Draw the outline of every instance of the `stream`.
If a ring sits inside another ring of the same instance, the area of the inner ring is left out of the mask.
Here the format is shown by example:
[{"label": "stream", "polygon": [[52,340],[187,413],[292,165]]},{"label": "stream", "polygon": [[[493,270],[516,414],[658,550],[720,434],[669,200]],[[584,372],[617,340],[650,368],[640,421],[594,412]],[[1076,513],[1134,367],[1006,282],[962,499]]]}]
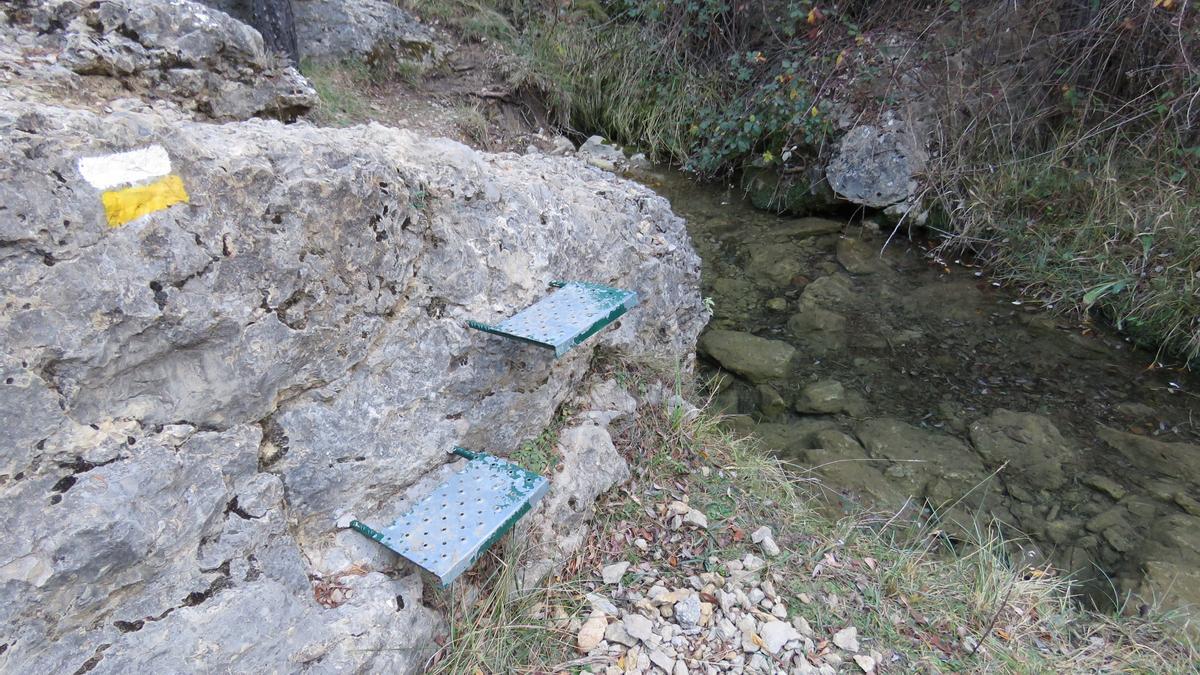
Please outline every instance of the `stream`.
[{"label": "stream", "polygon": [[776,216],[753,209],[736,189],[699,185],[676,173],[658,172],[641,177],[683,216],[703,261],[703,293],[712,299],[713,320],[701,341],[699,375],[713,393],[712,403],[740,430],[753,431],[769,449],[819,478],[834,505],[894,512],[908,503],[939,515],[943,529],[971,528],[973,522],[998,522],[1006,536],[1029,542],[1024,552],[1074,576],[1092,599],[1105,608],[1128,592],[1140,595],[1127,609],[1159,599],[1165,608],[1200,601],[1200,380],[1195,373],[1156,365],[1154,353],[1138,350],[1114,334],[1024,302],[965,261],[939,260],[927,253],[928,244],[898,235],[884,248],[889,231],[868,224]]}]

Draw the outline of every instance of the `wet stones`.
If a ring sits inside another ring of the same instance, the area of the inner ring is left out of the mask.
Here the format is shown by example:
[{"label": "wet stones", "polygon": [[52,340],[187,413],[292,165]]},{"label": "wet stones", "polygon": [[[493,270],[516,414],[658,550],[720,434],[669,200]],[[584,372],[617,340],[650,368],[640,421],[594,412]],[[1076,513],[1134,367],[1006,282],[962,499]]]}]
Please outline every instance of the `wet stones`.
[{"label": "wet stones", "polygon": [[724,330],[710,330],[699,341],[699,350],[714,359],[722,366],[756,384],[784,378],[790,371],[791,364],[796,351],[794,347],[782,341],[763,338],[745,332]]},{"label": "wet stones", "polygon": [[1058,430],[1047,418],[1029,413],[1019,413],[1000,409],[970,426],[970,438],[976,450],[990,466],[998,466],[1006,462],[1008,466],[1005,472],[1013,474],[1023,482],[1037,489],[1052,490],[1060,487],[1067,481],[1061,464],[1075,454]]},{"label": "wet stones", "polygon": [[787,403],[776,389],[770,385],[764,384],[758,386],[756,390],[758,394],[760,412],[766,418],[776,418],[787,410]]},{"label": "wet stones", "polygon": [[880,256],[880,250],[873,245],[858,239],[845,238],[838,241],[836,249],[836,256],[838,261],[850,274],[859,275],[873,274],[884,271],[886,267]]},{"label": "wet stones", "polygon": [[807,352],[817,356],[821,356],[844,348],[846,318],[840,314],[818,307],[808,307],[793,315],[787,323],[788,332],[804,346]]},{"label": "wet stones", "polygon": [[1135,466],[1150,470],[1195,484],[1200,484],[1200,446],[1186,443],[1169,443],[1100,426],[1096,434],[1104,441],[1119,452]]},{"label": "wet stones", "polygon": [[794,406],[797,412],[803,413],[830,414],[845,413],[854,416],[860,416],[865,414],[866,405],[861,396],[853,392],[848,392],[841,383],[834,380],[822,380],[805,386]]}]

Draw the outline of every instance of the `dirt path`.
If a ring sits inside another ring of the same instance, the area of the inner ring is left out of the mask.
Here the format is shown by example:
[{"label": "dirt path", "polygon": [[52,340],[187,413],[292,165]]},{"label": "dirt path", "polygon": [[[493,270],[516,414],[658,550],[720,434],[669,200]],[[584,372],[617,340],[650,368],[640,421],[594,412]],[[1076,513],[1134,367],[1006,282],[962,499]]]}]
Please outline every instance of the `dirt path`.
[{"label": "dirt path", "polygon": [[322,96],[322,104],[307,116],[315,123],[338,126],[375,121],[385,125],[453,139],[482,150],[524,152],[530,144],[546,149],[552,136],[544,107],[527,88],[512,85],[520,63],[494,43],[464,41],[445,31],[443,35],[450,52],[441,63],[425,71],[380,75],[343,67],[318,67],[305,70]]}]

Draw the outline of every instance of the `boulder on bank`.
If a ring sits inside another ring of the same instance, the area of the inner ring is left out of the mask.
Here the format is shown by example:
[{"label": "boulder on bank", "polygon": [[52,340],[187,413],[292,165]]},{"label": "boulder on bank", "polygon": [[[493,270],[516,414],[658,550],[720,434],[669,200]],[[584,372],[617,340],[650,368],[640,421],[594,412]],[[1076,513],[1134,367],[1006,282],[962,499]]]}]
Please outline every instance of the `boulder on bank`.
[{"label": "boulder on bank", "polygon": [[[406,61],[429,67],[446,51],[428,27],[395,3],[384,0],[291,0],[300,59],[322,61],[355,60],[382,67],[393,61]],[[201,0],[247,23],[251,23],[244,11],[246,3],[238,0]]]},{"label": "boulder on bank", "polygon": [[244,119],[254,116],[293,117],[315,104],[318,96],[305,79],[281,57],[267,51],[259,32],[220,11],[189,0],[109,0],[97,3],[55,3],[52,19],[42,15],[52,10],[43,5],[15,17],[34,29],[43,20],[47,28],[35,35],[44,48],[61,53],[59,63],[78,75],[115,77],[155,97],[169,98],[205,116],[217,119]]},{"label": "boulder on bank", "polygon": [[766,339],[745,332],[725,330],[710,330],[701,337],[698,347],[701,352],[711,357],[723,367],[739,375],[756,384],[781,379],[789,373],[792,360],[795,355],[795,348],[783,341]]},{"label": "boulder on bank", "polygon": [[[352,515],[368,523],[390,523],[405,507],[411,485],[447,469],[446,450],[456,444],[504,453],[539,433],[582,378],[598,345],[644,354],[685,354],[707,318],[698,290],[699,261],[666,201],[645,188],[561,158],[480,154],[458,144],[374,125],[335,130],[257,120],[215,126],[152,113],[97,114],[37,102],[0,101],[0,285],[0,418],[6,429],[0,503],[18,527],[1,541],[0,620],[7,640],[0,668],[17,672],[233,670],[237,671],[331,669],[406,672],[418,669],[439,628],[439,615],[422,604],[422,578],[384,547],[335,525]],[[636,289],[642,303],[614,326],[558,360],[535,348],[465,328],[468,317],[492,322],[543,297],[554,278],[582,279]],[[169,171],[186,191],[186,199],[131,220],[109,224],[103,195],[123,187],[98,187],[81,172],[79,160],[160,145]]]},{"label": "boulder on bank", "polygon": [[917,191],[916,175],[924,168],[928,154],[901,120],[889,119],[879,126],[865,125],[853,128],[842,138],[838,152],[825,170],[829,183],[839,196],[853,203],[875,208],[883,208],[906,201]]}]

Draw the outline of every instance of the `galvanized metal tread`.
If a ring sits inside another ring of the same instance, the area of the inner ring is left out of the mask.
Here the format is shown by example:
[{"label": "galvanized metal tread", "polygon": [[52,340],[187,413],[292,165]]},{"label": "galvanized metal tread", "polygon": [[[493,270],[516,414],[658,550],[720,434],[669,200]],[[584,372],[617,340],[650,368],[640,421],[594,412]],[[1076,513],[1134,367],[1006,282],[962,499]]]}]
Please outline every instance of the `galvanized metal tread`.
[{"label": "galvanized metal tread", "polygon": [[472,321],[467,324],[476,329],[552,349],[558,358],[618,318],[638,303],[637,293],[596,284],[581,282],[551,282],[558,290],[527,308],[495,325]]},{"label": "galvanized metal tread", "polygon": [[350,527],[375,540],[438,577],[444,588],[475,562],[479,556],[519,520],[548,490],[548,479],[492,455],[455,448],[454,453],[470,459],[465,468],[456,473],[389,526],[376,530],[354,519]]}]

